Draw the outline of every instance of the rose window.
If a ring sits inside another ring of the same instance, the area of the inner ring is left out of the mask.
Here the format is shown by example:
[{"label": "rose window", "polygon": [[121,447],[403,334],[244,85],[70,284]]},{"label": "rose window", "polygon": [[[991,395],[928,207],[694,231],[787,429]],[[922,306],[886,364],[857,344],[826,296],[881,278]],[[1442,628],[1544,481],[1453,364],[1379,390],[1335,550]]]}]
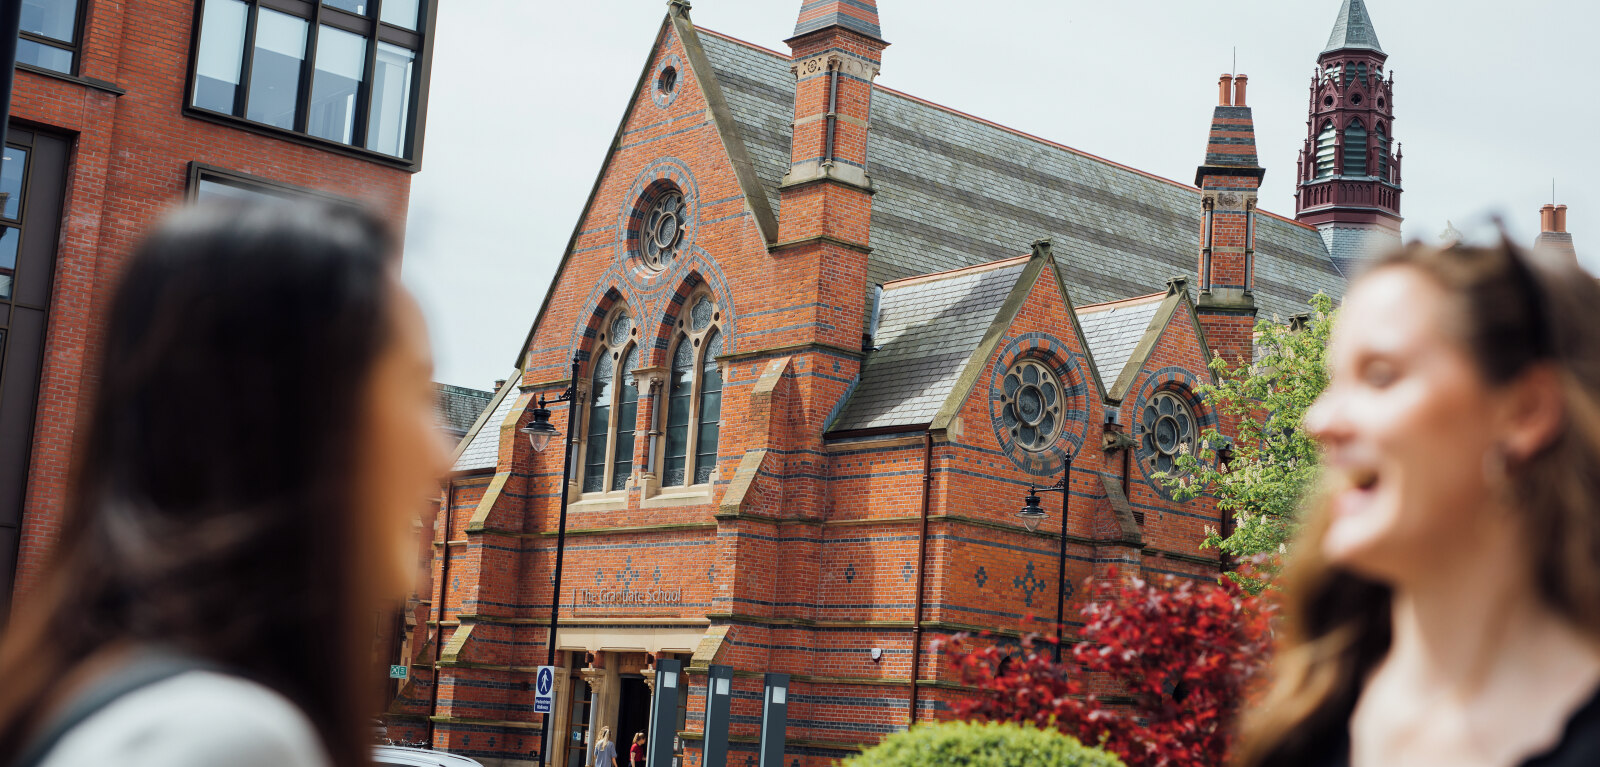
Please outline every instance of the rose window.
[{"label": "rose window", "polygon": [[1173,472],[1179,454],[1193,454],[1197,431],[1196,419],[1189,407],[1182,399],[1170,392],[1159,392],[1148,403],[1141,416],[1141,446],[1152,468],[1162,472]]},{"label": "rose window", "polygon": [[670,191],[661,195],[649,209],[639,234],[641,253],[646,264],[655,269],[664,268],[677,254],[682,245],[686,214],[686,205],[682,194],[677,191]]},{"label": "rose window", "polygon": [[1043,451],[1055,443],[1062,426],[1063,393],[1061,385],[1055,374],[1037,362],[1025,359],[1014,366],[1004,377],[1002,399],[1002,420],[1014,443],[1024,449],[1033,452]]}]

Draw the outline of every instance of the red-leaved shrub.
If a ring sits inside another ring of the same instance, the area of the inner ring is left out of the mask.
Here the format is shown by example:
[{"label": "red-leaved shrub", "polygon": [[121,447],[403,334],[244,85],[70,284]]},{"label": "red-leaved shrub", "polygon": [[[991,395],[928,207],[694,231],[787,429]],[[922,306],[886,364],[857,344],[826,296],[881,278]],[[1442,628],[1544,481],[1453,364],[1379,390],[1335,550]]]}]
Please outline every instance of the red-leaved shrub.
[{"label": "red-leaved shrub", "polygon": [[[969,635],[958,636],[945,650],[963,680],[981,692],[955,706],[958,718],[1026,723],[1055,728],[1118,754],[1132,767],[1215,767],[1226,763],[1234,738],[1233,726],[1244,703],[1256,687],[1269,651],[1271,604],[1227,581],[1218,584],[1119,582],[1114,577],[1092,584],[1093,599],[1081,610],[1086,620],[1078,641],[1060,665],[1053,661],[1054,638],[1024,638],[1020,648],[991,644],[979,647]],[[1090,681],[1110,687],[1104,697],[1089,690]]]}]

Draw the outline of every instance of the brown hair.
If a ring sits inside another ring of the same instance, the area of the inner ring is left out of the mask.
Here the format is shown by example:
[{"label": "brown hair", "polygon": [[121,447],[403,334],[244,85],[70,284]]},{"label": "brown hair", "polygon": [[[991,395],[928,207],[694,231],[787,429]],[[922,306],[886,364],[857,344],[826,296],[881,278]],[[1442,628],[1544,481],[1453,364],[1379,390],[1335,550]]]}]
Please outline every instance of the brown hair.
[{"label": "brown hair", "polygon": [[[1572,261],[1525,254],[1507,241],[1498,247],[1409,247],[1377,260],[1362,277],[1396,267],[1417,270],[1445,289],[1453,303],[1453,328],[1488,385],[1510,384],[1536,365],[1552,365],[1560,377],[1566,426],[1546,447],[1507,466],[1508,492],[1519,501],[1529,561],[1540,598],[1586,634],[1600,638],[1600,327],[1591,316],[1600,303],[1600,284]],[[1244,767],[1304,763],[1343,736],[1366,678],[1387,653],[1391,639],[1391,589],[1336,567],[1322,557],[1320,543],[1329,524],[1324,501],[1313,499],[1284,575],[1285,630],[1274,668],[1274,689],[1246,721],[1237,762]]]},{"label": "brown hair", "polygon": [[208,661],[284,694],[306,713],[334,765],[366,765],[378,689],[371,665],[373,612],[381,606],[369,573],[377,554],[355,511],[352,475],[362,427],[360,401],[378,356],[390,341],[395,252],[385,226],[372,215],[343,205],[256,203],[184,210],[166,221],[134,254],[110,306],[95,390],[59,541],[45,581],[15,613],[0,658],[0,763],[9,762],[71,690],[64,684],[125,646],[161,646]]}]

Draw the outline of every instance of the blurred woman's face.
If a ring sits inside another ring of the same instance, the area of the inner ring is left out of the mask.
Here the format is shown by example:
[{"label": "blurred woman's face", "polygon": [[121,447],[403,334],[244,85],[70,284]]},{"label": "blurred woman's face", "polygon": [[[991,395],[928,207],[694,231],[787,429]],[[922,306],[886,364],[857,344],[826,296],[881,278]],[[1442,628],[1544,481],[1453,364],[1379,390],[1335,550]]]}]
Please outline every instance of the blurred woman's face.
[{"label": "blurred woman's face", "polygon": [[418,303],[396,280],[393,288],[390,342],[377,360],[367,388],[365,432],[360,436],[360,482],[357,489],[365,541],[374,544],[376,572],[371,574],[381,595],[398,602],[409,596],[415,584],[421,543],[418,521],[440,494],[440,482],[449,469],[450,451],[436,418],[432,355],[425,323]]},{"label": "blurred woman's face", "polygon": [[1329,350],[1330,386],[1306,415],[1306,427],[1325,449],[1324,460],[1332,486],[1330,526],[1322,540],[1322,553],[1333,563],[1391,583],[1424,566],[1435,552],[1472,549],[1468,539],[1482,533],[1493,499],[1492,468],[1486,458],[1495,449],[1496,435],[1488,414],[1495,395],[1463,345],[1454,335],[1450,301],[1443,288],[1414,268],[1392,267],[1378,270],[1353,285],[1344,302]]}]

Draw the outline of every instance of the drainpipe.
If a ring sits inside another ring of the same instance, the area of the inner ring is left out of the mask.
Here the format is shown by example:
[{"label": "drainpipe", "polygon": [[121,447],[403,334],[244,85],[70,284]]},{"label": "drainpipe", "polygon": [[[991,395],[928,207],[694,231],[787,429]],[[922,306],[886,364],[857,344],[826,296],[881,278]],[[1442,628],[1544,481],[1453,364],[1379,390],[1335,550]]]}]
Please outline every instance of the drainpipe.
[{"label": "drainpipe", "polygon": [[440,582],[436,590],[437,598],[434,611],[436,627],[433,658],[433,682],[428,723],[428,743],[430,748],[434,747],[435,727],[440,680],[439,664],[442,657],[444,608],[450,558],[449,548],[452,531],[453,512],[456,483],[452,478],[447,485],[445,506],[442,510],[444,517],[444,528],[443,545],[441,549],[441,565]]},{"label": "drainpipe", "polygon": [[839,61],[829,61],[830,75],[829,105],[827,114],[826,145],[823,161],[823,166],[832,166],[834,155],[837,121],[837,108],[840,65]]},{"label": "drainpipe", "polygon": [[931,485],[933,478],[931,463],[933,444],[932,432],[924,432],[924,445],[922,489],[920,505],[920,527],[918,551],[918,570],[914,609],[911,681],[909,710],[909,724],[915,725],[919,698],[919,682],[921,663],[922,630],[924,603],[924,593]]}]

